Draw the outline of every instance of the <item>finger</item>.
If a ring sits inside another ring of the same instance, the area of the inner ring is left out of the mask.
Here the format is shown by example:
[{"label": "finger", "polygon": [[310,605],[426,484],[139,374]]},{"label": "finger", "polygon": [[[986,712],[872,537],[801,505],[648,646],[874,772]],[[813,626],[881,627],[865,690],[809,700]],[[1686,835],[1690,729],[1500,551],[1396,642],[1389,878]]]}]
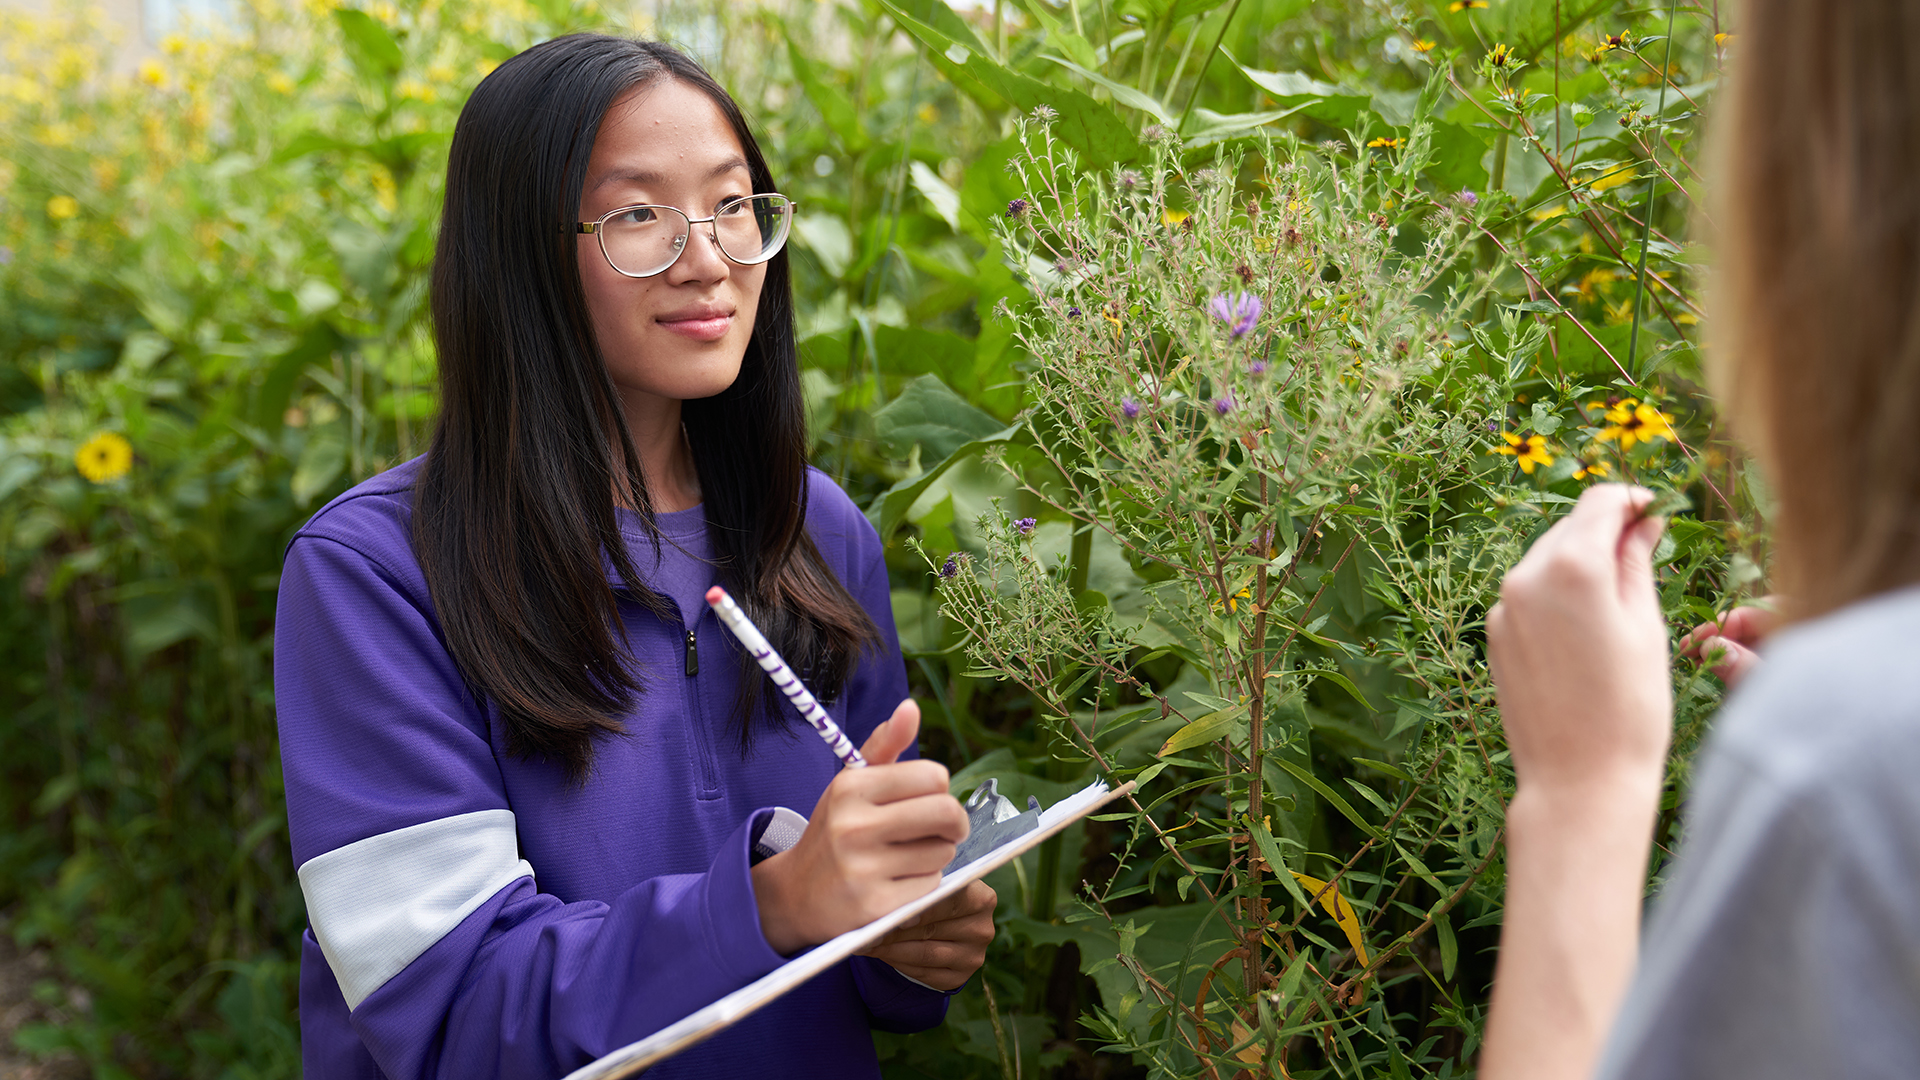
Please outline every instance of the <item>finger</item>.
[{"label": "finger", "polygon": [[874,729],[863,745],[861,752],[870,765],[892,763],[915,742],[920,721],[920,711],[916,703],[908,698],[900,704],[890,718]]},{"label": "finger", "polygon": [[1759,643],[1777,627],[1780,617],[1775,610],[1765,607],[1746,605],[1734,609],[1722,621],[1719,635],[1750,648]]},{"label": "finger", "polygon": [[1620,538],[1617,553],[1617,571],[1622,600],[1627,600],[1634,592],[1644,596],[1653,584],[1653,555],[1666,525],[1665,518],[1637,518],[1626,526]]},{"label": "finger", "polygon": [[1731,688],[1759,662],[1758,654],[1740,643],[1724,637],[1708,637],[1700,643],[1698,654],[1702,662],[1710,666],[1710,670]]},{"label": "finger", "polygon": [[1580,497],[1573,510],[1554,530],[1561,532],[1561,544],[1566,554],[1585,559],[1614,561],[1628,532],[1639,522],[1641,509],[1651,502],[1653,495],[1648,489],[1620,484],[1604,484],[1591,487]]},{"label": "finger", "polygon": [[965,811],[949,793],[949,774],[944,766],[936,762],[921,760],[872,766],[864,770],[851,770],[836,779],[842,794],[877,805],[891,805],[898,802],[937,798],[943,807],[950,801],[950,808],[959,819],[965,819]]}]

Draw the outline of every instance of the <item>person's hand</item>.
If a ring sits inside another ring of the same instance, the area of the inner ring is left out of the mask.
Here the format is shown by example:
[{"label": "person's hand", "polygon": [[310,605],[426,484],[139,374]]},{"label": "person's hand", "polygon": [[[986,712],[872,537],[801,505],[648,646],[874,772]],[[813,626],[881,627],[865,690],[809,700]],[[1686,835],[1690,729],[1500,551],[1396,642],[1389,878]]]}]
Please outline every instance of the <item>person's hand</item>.
[{"label": "person's hand", "polygon": [[1608,483],[1589,488],[1570,515],[1548,531],[1505,579],[1500,600],[1487,619],[1488,655],[1520,789],[1563,794],[1628,781],[1639,791],[1657,793],[1670,737],[1671,703],[1667,630],[1654,586],[1651,555],[1665,522],[1640,515],[1652,496],[1644,490]]},{"label": "person's hand", "polygon": [[1760,660],[1754,648],[1777,627],[1779,617],[1770,606],[1739,606],[1716,622],[1701,623],[1682,639],[1680,651],[1682,655],[1700,659],[1731,689]]},{"label": "person's hand", "polygon": [[881,960],[915,980],[942,991],[952,991],[963,985],[983,964],[987,947],[995,935],[994,912],[998,895],[982,881],[971,881],[966,889],[939,902],[903,926],[889,933],[863,954]]},{"label": "person's hand", "polygon": [[787,955],[854,929],[932,890],[969,829],[967,813],[950,793],[947,768],[926,760],[897,761],[918,735],[919,709],[910,699],[870,735],[861,751],[869,767],[842,769],[822,795],[800,840],[790,849],[767,858],[751,869],[763,934],[774,951]]}]

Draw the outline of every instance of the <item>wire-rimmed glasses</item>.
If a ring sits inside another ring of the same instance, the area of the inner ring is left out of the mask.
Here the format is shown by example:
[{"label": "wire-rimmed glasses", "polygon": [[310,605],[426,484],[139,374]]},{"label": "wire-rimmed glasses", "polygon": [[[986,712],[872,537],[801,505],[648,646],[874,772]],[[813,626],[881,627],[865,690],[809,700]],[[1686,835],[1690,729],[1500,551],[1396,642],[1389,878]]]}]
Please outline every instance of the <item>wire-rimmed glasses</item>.
[{"label": "wire-rimmed glasses", "polygon": [[733,197],[720,203],[710,217],[693,218],[678,207],[659,204],[636,204],[615,209],[595,222],[577,222],[577,233],[597,235],[602,252],[614,270],[630,278],[647,278],[668,270],[686,249],[694,225],[707,224],[721,253],[736,264],[753,265],[766,262],[781,250],[789,236],[796,203],[780,193],[767,193]]}]

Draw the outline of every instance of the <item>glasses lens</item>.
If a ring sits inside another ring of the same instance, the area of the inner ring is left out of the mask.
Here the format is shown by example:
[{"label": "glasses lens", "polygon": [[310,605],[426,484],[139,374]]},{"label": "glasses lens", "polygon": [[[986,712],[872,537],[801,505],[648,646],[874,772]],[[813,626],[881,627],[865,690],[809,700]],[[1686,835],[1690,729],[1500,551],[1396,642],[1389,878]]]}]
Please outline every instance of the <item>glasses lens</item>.
[{"label": "glasses lens", "polygon": [[638,206],[622,209],[605,219],[600,234],[603,250],[615,269],[628,276],[645,277],[662,272],[673,263],[688,242],[690,227],[687,217],[675,208],[661,206]]},{"label": "glasses lens", "polygon": [[792,203],[784,195],[764,194],[734,200],[717,209],[715,221],[716,236],[722,249],[729,258],[738,263],[755,264],[771,259],[783,246],[791,229]]}]

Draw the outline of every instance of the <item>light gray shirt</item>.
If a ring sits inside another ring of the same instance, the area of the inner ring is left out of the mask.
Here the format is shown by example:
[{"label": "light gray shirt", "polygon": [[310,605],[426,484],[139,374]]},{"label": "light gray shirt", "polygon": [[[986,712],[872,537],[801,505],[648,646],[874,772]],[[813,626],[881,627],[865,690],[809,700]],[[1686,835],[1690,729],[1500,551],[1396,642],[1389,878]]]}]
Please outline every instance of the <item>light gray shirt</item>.
[{"label": "light gray shirt", "polygon": [[1606,1080],[1920,1077],[1920,589],[1909,588],[1863,602],[1781,633],[1723,710],[1705,748],[1687,811],[1687,829],[1671,876],[1653,908],[1638,970],[1598,1075]]}]

